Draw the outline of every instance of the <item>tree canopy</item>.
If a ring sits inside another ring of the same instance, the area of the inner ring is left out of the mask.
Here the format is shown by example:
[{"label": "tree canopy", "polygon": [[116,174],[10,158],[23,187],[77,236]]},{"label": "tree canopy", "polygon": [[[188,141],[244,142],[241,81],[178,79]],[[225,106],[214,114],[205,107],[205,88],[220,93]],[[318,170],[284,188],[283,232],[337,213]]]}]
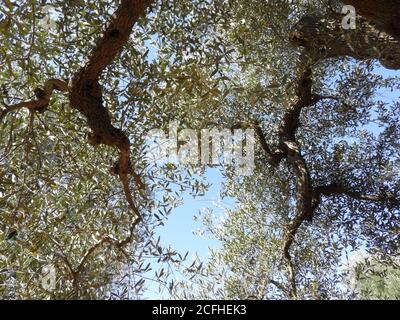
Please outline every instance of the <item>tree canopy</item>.
[{"label": "tree canopy", "polygon": [[[251,299],[325,299],[354,297],[354,290],[345,289],[341,266],[344,254],[361,248],[375,257],[385,257],[386,269],[395,275],[398,270],[400,215],[400,77],[400,0],[369,1],[235,0],[122,0],[118,1],[6,0],[0,4],[0,240],[0,292],[4,298],[51,298],[132,299],[144,296],[149,279],[155,280],[174,297],[184,298]],[[238,175],[232,166],[221,166],[225,179],[222,195],[236,199],[236,208],[227,211],[222,222],[215,221],[211,211],[203,215],[205,230],[223,245],[207,261],[190,263],[186,255],[162,244],[156,233],[180,201],[183,193],[203,194],[208,186],[204,165],[151,160],[148,133],[154,129],[168,130],[172,121],[178,121],[179,128],[255,130],[254,170],[251,175]],[[56,270],[56,284],[51,290],[41,283],[46,265]],[[381,270],[379,266],[373,268],[375,277]],[[181,277],[174,277],[174,269],[181,272]]]}]

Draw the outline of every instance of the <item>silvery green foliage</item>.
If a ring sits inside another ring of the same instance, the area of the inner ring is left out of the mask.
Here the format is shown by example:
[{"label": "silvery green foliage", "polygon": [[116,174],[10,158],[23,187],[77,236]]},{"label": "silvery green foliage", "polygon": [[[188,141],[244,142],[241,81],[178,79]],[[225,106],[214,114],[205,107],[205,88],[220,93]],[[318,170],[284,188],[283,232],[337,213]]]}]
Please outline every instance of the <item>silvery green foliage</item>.
[{"label": "silvery green foliage", "polygon": [[358,299],[371,299],[375,300],[379,299],[388,300],[398,300],[400,297],[400,273],[398,257],[393,257],[386,255],[375,255],[375,256],[365,253],[357,252],[349,258],[349,262],[346,271],[347,274],[345,283],[353,293],[354,297]]},{"label": "silvery green foliage", "polygon": [[[91,252],[78,279],[79,287],[73,285],[74,273],[90,249],[103,239],[124,240],[129,234],[134,216],[129,209],[118,178],[110,173],[118,155],[115,150],[103,146],[95,149],[87,143],[88,128],[83,117],[70,107],[67,96],[54,93],[48,111],[42,114],[28,112],[22,109],[7,115],[0,124],[0,293],[5,298],[137,298],[141,296],[149,278],[159,282],[161,288],[168,285],[169,262],[178,263],[181,259],[173,249],[164,247],[154,234],[155,228],[163,224],[173,208],[179,204],[182,192],[188,190],[194,194],[203,193],[206,186],[201,179],[194,178],[192,169],[146,162],[145,133],[154,128],[162,128],[170,116],[179,119],[185,110],[177,105],[166,106],[167,97],[157,97],[157,90],[165,84],[166,62],[149,52],[150,43],[157,30],[151,17],[141,20],[119,58],[108,68],[101,81],[104,87],[104,100],[115,126],[128,132],[131,141],[132,165],[146,182],[147,195],[140,194],[133,183],[131,187],[145,221],[135,230],[134,242],[122,249],[105,243]],[[4,1],[0,6],[0,87],[0,107],[31,99],[35,88],[40,87],[49,78],[69,79],[81,67],[118,3],[114,1]],[[56,289],[50,291],[43,288],[41,280],[43,268],[48,265],[54,266],[56,273]],[[169,114],[168,108],[175,110],[175,115]],[[171,89],[168,95],[174,95],[176,91]]]}]

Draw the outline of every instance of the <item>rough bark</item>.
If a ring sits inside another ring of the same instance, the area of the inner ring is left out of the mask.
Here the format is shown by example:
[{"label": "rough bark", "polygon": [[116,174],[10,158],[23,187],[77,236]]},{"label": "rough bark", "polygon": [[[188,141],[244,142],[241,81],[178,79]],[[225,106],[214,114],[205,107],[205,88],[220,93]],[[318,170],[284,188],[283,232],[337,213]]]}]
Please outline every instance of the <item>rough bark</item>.
[{"label": "rough bark", "polygon": [[126,198],[131,208],[139,218],[140,215],[134,204],[129,187],[128,175],[133,174],[138,188],[143,189],[143,184],[140,178],[132,169],[130,165],[130,142],[126,134],[119,129],[113,126],[108,112],[103,103],[102,94],[102,88],[99,82],[100,76],[103,70],[111,63],[127,42],[131,33],[134,24],[141,17],[152,2],[152,0],[123,0],[121,4],[107,25],[106,29],[89,56],[88,61],[83,68],[76,73],[71,81],[70,98],[71,106],[76,109],[86,117],[88,125],[91,129],[92,133],[89,137],[91,145],[96,145],[103,144],[120,149],[120,154],[117,173],[122,181]]},{"label": "rough bark", "polygon": [[400,41],[392,36],[376,28],[363,18],[359,16],[357,19],[357,27],[353,30],[345,30],[341,24],[343,16],[335,14],[331,14],[323,17],[313,16],[305,16],[297,23],[291,34],[290,39],[293,44],[298,47],[304,47],[315,60],[317,61],[329,58],[350,57],[360,60],[375,59],[379,60],[384,67],[395,70],[400,69]]},{"label": "rough bark", "polygon": [[278,130],[280,142],[280,147],[284,152],[288,163],[294,170],[296,178],[296,214],[294,218],[288,225],[283,244],[283,251],[284,257],[287,263],[291,287],[289,291],[291,298],[297,298],[297,294],[295,270],[290,253],[290,249],[297,231],[304,221],[312,219],[313,211],[312,203],[313,199],[312,183],[309,171],[306,162],[301,153],[300,147],[296,140],[295,134],[300,125],[300,118],[301,112],[304,108],[312,106],[316,101],[315,97],[312,93],[312,73],[311,66],[307,65],[301,73],[296,85],[295,95],[292,103],[286,110]]},{"label": "rough bark", "polygon": [[357,13],[376,25],[377,29],[381,30],[392,36],[398,40],[396,41],[400,41],[400,0],[346,0],[344,4],[352,5],[356,8]]},{"label": "rough bark", "polygon": [[271,149],[259,124],[257,124],[253,126],[258,137],[262,148],[264,150],[267,160],[267,161],[271,166],[276,167],[278,166],[281,161],[285,156],[284,152],[280,150],[272,151]]},{"label": "rough bark", "polygon": [[74,76],[70,84],[64,81],[56,79],[49,79],[42,88],[35,89],[36,99],[6,107],[0,114],[0,121],[11,111],[26,108],[32,111],[43,112],[47,110],[53,91],[68,92],[71,107],[77,110],[86,117],[88,125],[92,131],[89,137],[89,144],[94,145],[105,144],[119,149],[120,155],[116,171],[122,182],[125,195],[130,207],[140,220],[140,214],[133,201],[130,190],[128,176],[133,175],[138,189],[144,189],[143,184],[139,176],[131,169],[130,152],[130,142],[126,134],[112,125],[110,116],[103,103],[102,88],[99,82],[101,74],[107,66],[111,64],[128,40],[134,25],[154,0],[123,0],[107,25],[104,32],[89,56],[87,62]]}]

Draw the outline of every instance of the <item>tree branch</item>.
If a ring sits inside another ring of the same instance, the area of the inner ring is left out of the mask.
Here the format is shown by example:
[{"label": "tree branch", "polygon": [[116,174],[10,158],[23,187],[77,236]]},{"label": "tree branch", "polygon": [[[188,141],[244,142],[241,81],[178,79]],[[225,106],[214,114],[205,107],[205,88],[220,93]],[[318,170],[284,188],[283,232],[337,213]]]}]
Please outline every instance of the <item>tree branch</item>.
[{"label": "tree branch", "polygon": [[296,214],[294,218],[288,225],[283,244],[283,254],[288,270],[288,276],[290,284],[289,296],[295,300],[297,297],[297,290],[295,268],[290,253],[290,249],[297,231],[305,220],[311,221],[313,214],[313,196],[312,183],[308,168],[295,137],[297,129],[300,127],[300,116],[303,109],[312,106],[320,100],[320,96],[312,95],[312,75],[311,64],[306,60],[306,56],[302,55],[301,63],[306,63],[304,68],[301,66],[300,76],[296,83],[295,95],[290,106],[286,109],[278,129],[279,141],[279,147],[281,151],[277,156],[272,153],[262,134],[261,129],[258,130],[262,146],[265,151],[270,162],[275,163],[279,163],[283,158],[287,159],[288,163],[294,170],[296,177]]},{"label": "tree branch", "polygon": [[123,189],[129,205],[135,214],[140,218],[139,210],[135,206],[131,195],[128,176],[133,174],[138,190],[145,189],[140,177],[132,171],[130,157],[130,142],[126,134],[111,124],[111,120],[107,110],[103,105],[102,90],[99,80],[101,73],[113,60],[127,42],[132,31],[133,26],[151,4],[153,0],[123,0],[119,7],[108,24],[103,34],[92,51],[85,66],[74,75],[70,88],[64,80],[51,79],[46,82],[43,88],[35,89],[36,99],[8,106],[0,114],[0,122],[9,112],[23,108],[43,112],[47,110],[53,91],[69,92],[69,97],[72,107],[84,115],[92,132],[89,137],[89,143],[95,146],[103,144],[118,148],[120,152],[118,170],[118,174],[123,185]]},{"label": "tree branch", "polygon": [[[358,200],[376,201],[383,202],[388,201],[393,204],[398,204],[398,200],[388,195],[367,195],[349,190],[337,185],[322,187],[313,190],[312,182],[307,165],[302,155],[295,136],[296,132],[300,125],[300,116],[302,110],[324,99],[338,99],[330,96],[323,96],[312,94],[312,74],[311,65],[323,59],[347,56],[362,60],[369,59],[378,59],[384,67],[391,69],[400,69],[400,44],[399,40],[374,28],[365,19],[359,18],[357,30],[353,31],[346,30],[341,26],[342,16],[332,14],[325,18],[306,16],[297,24],[290,37],[291,42],[297,46],[305,48],[302,61],[309,60],[297,83],[292,105],[286,110],[279,128],[280,148],[284,153],[289,164],[294,168],[297,182],[296,191],[296,215],[288,225],[283,246],[283,253],[288,269],[289,280],[291,285],[290,297],[297,298],[295,268],[290,253],[290,248],[294,241],[295,235],[304,221],[311,221],[314,213],[320,202],[321,195],[344,194]],[[267,154],[271,153],[269,149],[263,147]]]},{"label": "tree branch", "polygon": [[0,123],[4,117],[10,112],[25,108],[34,111],[43,112],[47,110],[53,91],[68,92],[69,90],[67,82],[62,80],[56,79],[48,79],[45,83],[43,88],[37,87],[34,91],[36,99],[12,105],[6,105],[4,110],[0,113]]},{"label": "tree branch", "polygon": [[123,185],[124,192],[130,207],[140,219],[140,215],[138,210],[134,205],[129,186],[128,176],[133,173],[135,178],[138,189],[143,189],[143,184],[137,174],[134,174],[130,166],[130,142],[125,133],[111,124],[111,120],[107,110],[103,105],[102,88],[99,82],[99,78],[102,72],[113,60],[122,49],[127,42],[132,31],[133,26],[144,13],[153,1],[151,0],[123,0],[120,6],[107,25],[106,29],[89,57],[88,61],[84,67],[75,74],[72,81],[70,97],[71,106],[76,109],[86,117],[88,125],[92,131],[88,141],[94,146],[102,144],[118,148],[120,152],[118,170],[118,174]]},{"label": "tree branch", "polygon": [[[307,65],[301,73],[299,78],[296,83],[296,91],[295,95],[292,100],[292,104],[286,110],[278,130],[279,136],[285,140],[295,141],[295,134],[300,125],[300,115],[302,110],[306,107],[310,107],[317,102],[312,94],[312,76],[311,65]],[[306,58],[303,56],[302,60]]]},{"label": "tree branch", "polygon": [[269,145],[265,137],[261,127],[259,125],[255,125],[254,127],[256,133],[259,138],[261,146],[265,153],[267,158],[267,162],[274,167],[276,167],[285,156],[283,152],[279,150],[273,152],[269,146]]},{"label": "tree branch", "polygon": [[333,184],[322,186],[316,187],[314,190],[314,196],[319,204],[321,195],[326,196],[345,195],[356,200],[385,203],[389,204],[393,206],[400,207],[400,200],[393,195],[388,193],[383,192],[379,194],[367,194],[360,192],[348,189],[343,185],[339,183],[331,183]]},{"label": "tree branch", "polygon": [[107,24],[106,29],[89,56],[88,61],[79,73],[75,76],[75,80],[80,78],[84,81],[91,81],[98,80],[102,72],[115,58],[126,44],[132,31],[134,25],[149,7],[154,0],[122,0],[121,4]]},{"label": "tree branch", "polygon": [[75,293],[79,290],[79,278],[92,254],[105,243],[116,246],[120,250],[132,241],[137,224],[142,220],[141,214],[134,203],[129,186],[129,175],[133,174],[138,188],[143,190],[144,186],[139,176],[132,171],[130,157],[130,141],[124,132],[113,126],[107,110],[103,105],[102,88],[99,82],[100,74],[113,60],[127,42],[132,31],[133,26],[144,13],[153,1],[149,0],[122,0],[121,4],[107,25],[106,29],[89,56],[88,61],[74,76],[69,87],[66,82],[52,78],[46,82],[43,89],[38,87],[35,91],[36,99],[7,107],[0,115],[0,121],[9,112],[23,108],[43,112],[47,109],[52,94],[54,90],[65,92],[69,92],[71,107],[77,110],[86,117],[88,125],[92,131],[88,142],[94,146],[102,144],[118,148],[120,152],[117,173],[122,183],[125,196],[130,207],[135,215],[127,237],[120,241],[115,240],[108,236],[103,238],[87,250],[80,262],[77,269],[73,270],[71,264],[66,262],[73,276],[73,285]]},{"label": "tree branch", "polygon": [[284,293],[290,295],[290,291],[288,291],[286,287],[277,281],[271,278],[269,279],[269,283],[273,284],[276,288],[280,290]]},{"label": "tree branch", "polygon": [[383,31],[397,39],[397,41],[400,41],[400,0],[382,0],[378,1],[374,0],[346,0],[344,4],[352,5],[356,8],[357,13],[361,15],[371,22],[375,24],[377,28]]},{"label": "tree branch", "polygon": [[82,258],[79,263],[78,267],[74,271],[70,265],[68,266],[72,269],[71,273],[73,274],[73,287],[76,292],[79,290],[79,277],[84,271],[88,262],[90,257],[95,253],[95,251],[105,244],[108,244],[114,246],[124,254],[126,254],[123,248],[130,243],[131,243],[135,235],[135,231],[137,224],[141,222],[142,218],[138,212],[131,225],[128,236],[122,240],[119,241],[109,236],[103,238],[97,242],[85,252]]}]

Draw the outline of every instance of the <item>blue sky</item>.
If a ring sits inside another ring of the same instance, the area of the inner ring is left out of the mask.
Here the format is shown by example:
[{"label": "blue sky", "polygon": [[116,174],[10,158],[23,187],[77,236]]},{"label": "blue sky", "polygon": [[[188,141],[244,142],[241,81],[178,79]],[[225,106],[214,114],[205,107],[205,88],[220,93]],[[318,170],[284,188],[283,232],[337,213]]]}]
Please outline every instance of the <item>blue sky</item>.
[{"label": "blue sky", "polygon": [[[189,253],[198,253],[200,258],[207,258],[208,254],[208,247],[210,246],[214,248],[218,246],[218,242],[207,238],[194,235],[195,231],[202,227],[201,221],[195,221],[194,216],[203,209],[208,207],[213,209],[214,213],[218,214],[222,214],[222,210],[218,204],[221,200],[219,194],[223,180],[221,172],[217,169],[208,169],[206,175],[207,181],[212,184],[207,193],[203,196],[194,198],[186,192],[183,197],[183,205],[174,209],[166,222],[165,226],[158,229],[158,235],[160,235],[162,243],[173,248],[181,253],[189,252]],[[224,205],[234,205],[233,200],[230,200],[224,199]]]}]

